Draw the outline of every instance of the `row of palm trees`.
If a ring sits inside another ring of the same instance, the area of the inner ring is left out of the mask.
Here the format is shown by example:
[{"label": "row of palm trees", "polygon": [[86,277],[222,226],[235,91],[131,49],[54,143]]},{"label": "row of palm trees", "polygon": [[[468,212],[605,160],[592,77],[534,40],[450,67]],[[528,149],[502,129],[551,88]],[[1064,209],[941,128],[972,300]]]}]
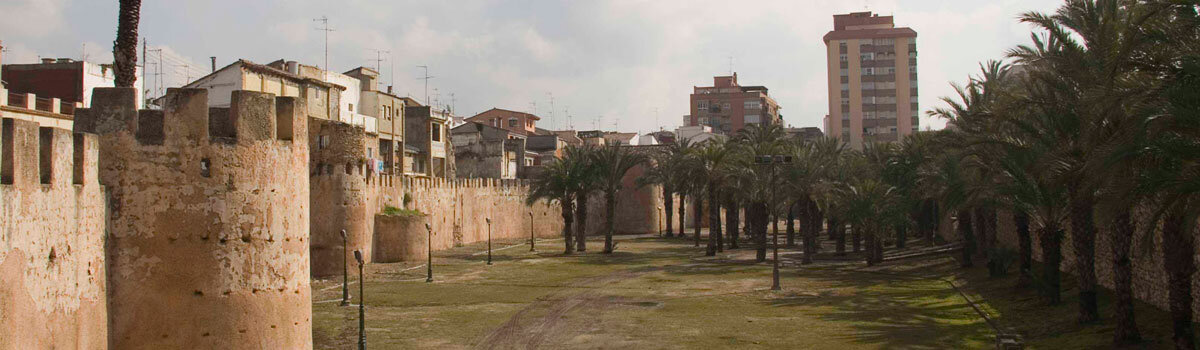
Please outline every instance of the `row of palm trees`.
[{"label": "row of palm trees", "polygon": [[610,254],[616,249],[613,239],[616,196],[623,188],[623,179],[627,172],[640,165],[648,164],[648,156],[634,149],[616,144],[604,146],[571,146],[566,148],[562,156],[546,165],[531,181],[531,192],[526,201],[531,204],[541,200],[546,200],[559,203],[562,209],[562,217],[564,221],[563,233],[565,240],[565,253],[570,254],[577,250],[581,252],[586,250],[586,234],[588,211],[588,201],[597,191],[602,192],[605,203],[605,222],[604,226],[605,242],[603,253]]}]

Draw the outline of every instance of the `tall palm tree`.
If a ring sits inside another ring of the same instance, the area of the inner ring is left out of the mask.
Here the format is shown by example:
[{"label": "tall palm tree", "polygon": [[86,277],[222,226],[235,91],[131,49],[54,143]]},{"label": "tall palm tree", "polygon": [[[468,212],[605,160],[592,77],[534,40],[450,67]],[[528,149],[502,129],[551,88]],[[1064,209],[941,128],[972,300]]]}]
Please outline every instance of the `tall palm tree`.
[{"label": "tall palm tree", "polygon": [[113,50],[115,74],[115,87],[133,87],[136,77],[138,29],[140,18],[140,0],[119,0],[119,19],[116,38]]},{"label": "tall palm tree", "polygon": [[580,252],[586,251],[587,221],[590,196],[600,187],[601,178],[595,162],[590,160],[597,151],[593,146],[581,146],[579,147],[568,147],[565,151],[565,158],[579,160],[578,175],[577,180],[572,191],[576,204],[575,216],[577,221],[576,238],[576,250]]},{"label": "tall palm tree", "polygon": [[598,175],[599,183],[604,192],[606,207],[605,247],[603,252],[610,255],[614,249],[612,239],[615,222],[616,195],[623,187],[623,180],[627,172],[635,167],[647,163],[650,158],[646,155],[638,152],[634,152],[631,148],[622,146],[616,143],[599,148],[589,157]]},{"label": "tall palm tree", "polygon": [[575,199],[574,191],[579,181],[580,171],[584,160],[570,157],[564,157],[547,164],[543,171],[537,174],[531,181],[530,193],[526,200],[527,204],[531,205],[539,200],[546,200],[559,203],[561,207],[561,213],[563,220],[563,235],[565,243],[564,254],[572,254],[574,250],[572,229],[574,216],[573,204]]},{"label": "tall palm tree", "polygon": [[774,184],[768,183],[775,178],[775,168],[767,166],[756,166],[747,161],[758,156],[781,154],[785,150],[784,133],[780,126],[771,124],[765,125],[754,124],[742,130],[738,135],[745,155],[741,158],[742,164],[738,165],[744,170],[734,176],[740,176],[751,185],[741,190],[750,198],[750,206],[755,217],[756,229],[752,231],[757,243],[756,260],[760,262],[765,261],[767,247],[766,240],[767,226],[771,211],[778,207],[768,201],[776,200]]},{"label": "tall palm tree", "polygon": [[706,255],[711,256],[715,255],[720,246],[719,241],[722,234],[720,219],[720,197],[722,186],[727,176],[726,170],[727,162],[731,157],[733,150],[724,139],[716,138],[703,142],[695,153],[695,172],[690,175],[705,183],[705,192],[708,198],[710,221],[710,229]]}]

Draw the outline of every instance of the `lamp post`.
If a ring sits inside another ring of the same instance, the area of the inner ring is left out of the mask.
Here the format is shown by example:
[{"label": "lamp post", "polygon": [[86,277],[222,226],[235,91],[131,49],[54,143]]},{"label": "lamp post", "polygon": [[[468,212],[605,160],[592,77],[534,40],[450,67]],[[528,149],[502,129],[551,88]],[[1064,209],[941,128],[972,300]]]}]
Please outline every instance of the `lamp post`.
[{"label": "lamp post", "polygon": [[366,337],[365,334],[365,303],[364,290],[363,269],[364,263],[361,252],[355,249],[354,253],[355,259],[358,263],[358,267],[360,278],[360,294],[359,317],[359,342],[358,340],[359,350],[365,350]]},{"label": "lamp post", "polygon": [[[770,170],[769,175],[769,185],[772,190],[775,186],[775,174],[777,165],[784,164],[790,164],[792,161],[792,157],[787,155],[761,155],[755,157],[755,163],[761,165],[768,166]],[[773,248],[773,262],[772,285],[771,290],[781,290],[779,270],[778,233],[778,226],[774,225],[772,242]],[[774,191],[770,191],[768,208],[774,209]],[[772,219],[778,220],[774,216]]]},{"label": "lamp post", "polygon": [[530,252],[536,252],[535,247],[534,223],[534,215],[532,211],[528,212],[530,219]]},{"label": "lamp post", "polygon": [[343,291],[342,300],[340,306],[349,306],[348,278],[348,237],[346,232],[343,228],[340,232],[343,242]]},{"label": "lamp post", "polygon": [[427,276],[426,283],[433,282],[432,259],[432,247],[431,243],[432,233],[432,229],[430,224],[426,223],[425,226],[427,229]]},{"label": "lamp post", "polygon": [[492,235],[491,222],[490,218],[485,218],[487,225],[487,232],[488,236],[487,237],[488,241],[487,242],[487,265],[492,265]]}]

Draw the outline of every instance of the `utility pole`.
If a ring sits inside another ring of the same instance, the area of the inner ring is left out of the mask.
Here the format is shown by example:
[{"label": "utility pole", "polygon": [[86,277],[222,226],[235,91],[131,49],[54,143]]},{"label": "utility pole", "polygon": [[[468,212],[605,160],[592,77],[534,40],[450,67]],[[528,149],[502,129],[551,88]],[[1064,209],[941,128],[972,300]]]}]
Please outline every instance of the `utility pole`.
[{"label": "utility pole", "polygon": [[[141,80],[143,85],[141,89],[145,90],[146,77],[147,65],[146,59],[147,47],[147,39],[143,37],[143,47],[141,60],[142,66],[142,75]],[[139,92],[145,94],[145,91],[141,91]],[[147,96],[143,96],[144,100]]]},{"label": "utility pole", "polygon": [[324,65],[323,70],[328,71],[329,70],[328,49],[328,38],[329,32],[334,31],[334,29],[330,28],[328,24],[328,17],[323,15],[322,17],[312,20],[315,22],[321,22],[321,27],[316,29],[324,32]]},{"label": "utility pole", "polygon": [[155,76],[155,91],[154,89],[155,96],[161,96],[162,84],[162,48],[156,49],[150,49],[147,51],[151,52],[156,53],[158,62],[156,64],[154,76]]},{"label": "utility pole", "polygon": [[424,69],[424,73],[423,77],[417,79],[424,80],[425,99],[424,103],[425,102],[428,106],[429,102],[428,85],[429,79],[434,78],[428,74],[428,66],[423,65],[422,65],[416,67]]}]

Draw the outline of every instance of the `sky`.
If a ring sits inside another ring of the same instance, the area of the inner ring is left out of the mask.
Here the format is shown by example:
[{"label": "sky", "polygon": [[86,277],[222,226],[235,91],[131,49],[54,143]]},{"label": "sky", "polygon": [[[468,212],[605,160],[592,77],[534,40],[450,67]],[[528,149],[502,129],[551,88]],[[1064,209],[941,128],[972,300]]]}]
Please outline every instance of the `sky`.
[{"label": "sky", "polygon": [[[737,71],[741,85],[764,85],[781,105],[785,123],[795,127],[820,126],[828,110],[824,34],[833,29],[833,14],[863,11],[895,16],[896,24],[916,30],[921,111],[940,105],[939,97],[954,94],[950,85],[978,72],[980,61],[1002,58],[1006,49],[1029,41],[1031,27],[1015,20],[1021,12],[1032,11],[1052,12],[1062,2],[1053,0],[770,0],[748,1],[672,0],[500,1],[474,0],[432,1],[296,0],[173,0],[142,2],[140,32],[151,48],[148,71],[163,74],[147,78],[147,88],[178,86],[210,72],[210,57],[215,56],[218,69],[240,58],[264,64],[281,58],[324,67],[327,32],[329,67],[340,73],[359,66],[380,67],[382,85],[394,85],[395,93],[425,100],[426,92],[423,65],[428,67],[428,100],[439,105],[452,105],[458,115],[469,116],[495,107],[536,113],[543,118],[538,127],[557,129],[595,129],[646,132],[677,127],[687,113],[692,86],[712,86],[712,77]],[[0,40],[4,44],[3,63],[34,63],[41,57],[67,57],[109,63],[117,18],[117,0],[0,0]],[[921,128],[941,129],[946,122],[922,115]],[[321,16],[327,17],[331,32],[319,31]]]}]

